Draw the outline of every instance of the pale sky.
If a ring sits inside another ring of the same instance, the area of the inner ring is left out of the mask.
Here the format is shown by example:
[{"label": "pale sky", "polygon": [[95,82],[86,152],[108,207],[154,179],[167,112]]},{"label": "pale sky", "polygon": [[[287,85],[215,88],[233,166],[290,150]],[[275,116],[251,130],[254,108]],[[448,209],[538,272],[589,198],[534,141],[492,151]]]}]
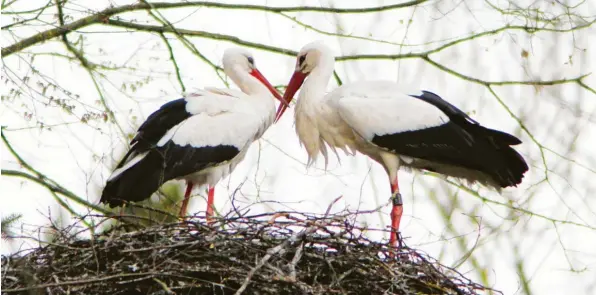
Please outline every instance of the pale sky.
[{"label": "pale sky", "polygon": [[[503,104],[484,87],[451,75],[419,59],[396,60],[361,60],[336,63],[336,70],[345,83],[368,79],[387,79],[434,92],[459,107],[485,126],[516,134],[524,143],[517,148],[532,165],[521,186],[504,190],[502,194],[474,186],[483,198],[532,211],[533,215],[482,200],[433,176],[402,171],[399,175],[405,203],[401,229],[409,246],[425,251],[447,265],[455,265],[472,247],[478,264],[486,269],[490,286],[507,294],[522,294],[517,267],[517,260],[523,260],[525,273],[534,294],[588,294],[595,291],[596,243],[595,156],[596,130],[595,126],[596,95],[574,84],[541,87],[510,85],[493,87]],[[481,1],[455,1],[432,1],[415,9],[393,10],[381,13],[335,15],[311,12],[287,13],[302,22],[323,31],[334,32],[340,28],[345,35],[383,40],[394,44],[344,37],[326,36],[303,27],[282,16],[258,11],[225,10],[193,7],[160,12],[179,28],[231,35],[245,40],[297,51],[305,44],[318,39],[325,40],[337,55],[410,53],[435,48],[452,39],[510,24],[525,25],[521,17],[497,13]],[[344,196],[334,207],[334,211],[371,209],[386,203],[389,197],[389,184],[383,168],[360,154],[352,158],[340,152],[341,166],[333,156],[326,172],[322,161],[306,170],[306,153],[298,143],[293,124],[293,109],[289,109],[280,123],[270,128],[228,179],[224,179],[216,188],[215,205],[218,211],[227,212],[231,207],[229,195],[244,182],[236,201],[241,205],[270,200],[278,202],[253,207],[253,211],[291,209],[322,214],[334,197]],[[110,170],[127,147],[117,128],[100,120],[84,124],[60,108],[43,106],[41,97],[35,95],[35,101],[24,95],[19,101],[2,101],[1,124],[7,127],[5,135],[26,161],[70,190],[96,204]],[[570,34],[541,32],[532,35],[519,30],[478,38],[432,55],[433,60],[466,75],[489,81],[547,80],[571,78],[596,71],[596,53],[589,42],[596,37],[596,30],[592,28]],[[146,33],[122,33],[123,29],[104,26],[93,26],[78,30],[85,33],[85,54],[94,61],[137,67],[139,71],[103,71],[106,77],[98,77],[107,102],[125,132],[132,132],[146,117],[164,103],[182,95],[163,41],[157,35]],[[2,177],[1,214],[23,213],[22,230],[29,232],[60,214],[59,207],[46,189],[21,179]],[[35,59],[36,68],[66,89],[80,96],[81,103],[73,101],[75,115],[101,111],[98,94],[87,72],[61,58],[41,55]],[[191,53],[172,36],[168,34],[187,90],[209,86],[225,87],[210,67]],[[250,48],[261,72],[275,85],[286,85],[293,71],[295,60],[291,57]],[[235,44],[201,38],[190,38],[201,53],[220,66],[223,51]],[[89,1],[70,1],[70,15],[77,20],[86,9],[101,10],[111,3],[116,6],[137,1]],[[377,214],[361,215],[359,221],[377,229],[388,225],[390,209],[387,205]],[[21,79],[28,71],[27,61],[13,54],[2,62]],[[329,6],[328,1],[250,1],[255,4]],[[53,41],[29,48],[28,52],[67,52],[61,43]],[[122,19],[157,25],[144,11],[119,15]],[[22,239],[8,244],[2,240],[2,254],[32,246]],[[46,1],[19,1],[9,11],[27,10],[42,5]],[[2,169],[20,169],[2,144]],[[189,212],[204,211],[205,202],[196,189]],[[59,124],[50,130],[37,128],[35,120],[25,120],[24,112],[32,113],[47,125]],[[458,267],[459,271],[479,282],[468,259]],[[596,15],[596,3],[584,3],[581,12],[584,16]],[[52,26],[20,29],[19,36],[24,37]],[[550,11],[549,17],[563,13],[556,6],[546,3],[539,8]],[[454,207],[448,227],[441,215],[441,209]],[[334,7],[356,7],[365,1],[340,1]],[[2,31],[2,47],[14,43],[13,37]],[[585,84],[596,88],[596,76],[592,75],[583,80]],[[371,6],[392,4],[400,1],[366,1]],[[520,118],[531,135],[523,131],[509,112]],[[370,233],[371,238],[388,240],[386,234]],[[144,81],[133,94],[129,84]],[[534,1],[513,1],[525,8]],[[548,165],[548,181],[544,181],[545,169],[542,156]],[[504,9],[507,1],[489,1]],[[69,224],[75,221],[66,214],[62,223]],[[2,26],[10,22],[10,16],[3,15]],[[81,213],[89,212],[86,207],[73,206]],[[1,91],[4,96],[10,89],[5,84]],[[327,89],[333,90],[337,86],[332,80]],[[80,34],[68,35],[74,43]],[[56,98],[67,98],[63,93],[55,92]],[[577,163],[564,159],[549,150],[571,159]],[[399,42],[417,46],[398,46]],[[548,219],[574,222],[566,224]]]}]

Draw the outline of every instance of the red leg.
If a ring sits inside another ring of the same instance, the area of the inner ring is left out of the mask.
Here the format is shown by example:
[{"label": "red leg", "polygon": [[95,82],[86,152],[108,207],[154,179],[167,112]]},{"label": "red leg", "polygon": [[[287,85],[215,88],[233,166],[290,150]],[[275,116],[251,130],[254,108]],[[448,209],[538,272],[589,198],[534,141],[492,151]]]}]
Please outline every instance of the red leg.
[{"label": "red leg", "polygon": [[214,223],[213,222],[212,218],[214,209],[213,205],[214,199],[214,187],[212,187],[210,186],[208,190],[207,208],[206,212],[206,216],[208,224]]},{"label": "red leg", "polygon": [[398,239],[399,228],[402,215],[403,211],[403,202],[402,197],[399,191],[398,180],[397,175],[391,184],[392,200],[393,204],[391,214],[391,229],[390,242],[390,246],[394,247],[398,247],[401,243]]},{"label": "red leg", "polygon": [[193,183],[189,181],[187,181],[187,187],[184,199],[179,213],[181,218],[183,218],[186,214],[187,207],[190,197],[191,192],[193,187]]}]

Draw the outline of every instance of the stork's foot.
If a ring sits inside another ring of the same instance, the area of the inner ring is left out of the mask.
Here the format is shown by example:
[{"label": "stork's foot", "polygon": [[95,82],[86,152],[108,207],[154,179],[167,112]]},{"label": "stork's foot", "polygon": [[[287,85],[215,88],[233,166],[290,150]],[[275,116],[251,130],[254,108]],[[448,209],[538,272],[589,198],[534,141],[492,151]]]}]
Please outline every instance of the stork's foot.
[{"label": "stork's foot", "polygon": [[405,245],[403,241],[403,237],[401,233],[402,232],[398,232],[393,234],[396,234],[396,240],[392,246],[392,248],[398,249],[402,249],[404,246]]},{"label": "stork's foot", "polygon": [[395,240],[392,245],[390,241],[388,252],[388,257],[393,260],[397,260],[406,261],[411,260],[411,254],[404,242],[403,237],[400,232],[394,233],[391,234],[396,236],[396,240]]},{"label": "stork's foot", "polygon": [[399,232],[391,231],[391,236],[390,240],[388,244],[389,247],[394,250],[398,250],[403,248],[405,244],[403,242],[403,238],[401,232]]}]

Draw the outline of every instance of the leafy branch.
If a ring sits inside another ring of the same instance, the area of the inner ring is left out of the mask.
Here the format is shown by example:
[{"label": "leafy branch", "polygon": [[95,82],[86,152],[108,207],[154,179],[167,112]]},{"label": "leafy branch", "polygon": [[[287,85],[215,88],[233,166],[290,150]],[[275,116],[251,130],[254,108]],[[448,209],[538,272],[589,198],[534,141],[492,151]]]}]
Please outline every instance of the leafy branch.
[{"label": "leafy branch", "polygon": [[14,214],[14,213],[2,217],[0,221],[0,233],[3,239],[4,238],[12,235],[11,231],[11,227],[16,223],[22,218],[22,214]]}]

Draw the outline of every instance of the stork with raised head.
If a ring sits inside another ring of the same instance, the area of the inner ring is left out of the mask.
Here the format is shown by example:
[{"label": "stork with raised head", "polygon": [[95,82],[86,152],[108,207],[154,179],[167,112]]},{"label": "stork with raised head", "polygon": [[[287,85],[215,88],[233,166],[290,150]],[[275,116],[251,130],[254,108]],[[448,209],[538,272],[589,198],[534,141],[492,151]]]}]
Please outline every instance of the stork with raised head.
[{"label": "stork with raised head", "polygon": [[[295,109],[295,126],[300,142],[306,148],[311,165],[321,153],[327,162],[328,153],[326,145],[333,149],[341,149],[352,154],[356,151],[368,156],[383,166],[389,177],[392,195],[391,227],[390,246],[398,246],[398,234],[403,208],[403,203],[398,184],[398,168],[403,167],[426,170],[466,180],[470,183],[477,182],[498,189],[520,184],[528,167],[522,156],[510,146],[522,143],[513,135],[483,127],[459,109],[435,94],[427,91],[406,91],[398,84],[388,81],[363,81],[344,85],[325,95],[326,87],[334,69],[334,53],[321,41],[304,45],[297,57],[296,68],[284,95],[284,99],[288,104],[302,85]],[[279,105],[276,121],[282,116],[287,106]]]},{"label": "stork with raised head", "polygon": [[242,91],[227,89],[206,88],[179,99],[168,102],[149,116],[139,128],[129,150],[108,179],[99,202],[107,203],[112,207],[122,205],[124,201],[140,201],[148,198],[166,181],[174,179],[185,179],[187,186],[180,212],[181,217],[186,214],[186,209],[193,186],[208,185],[208,194],[206,215],[209,221],[213,213],[214,187],[218,181],[228,175],[244,157],[252,142],[260,138],[275,119],[275,110],[274,97],[283,102],[279,93],[257,69],[252,54],[246,50],[238,48],[232,48],[225,51],[223,58],[223,67],[226,74]]}]

